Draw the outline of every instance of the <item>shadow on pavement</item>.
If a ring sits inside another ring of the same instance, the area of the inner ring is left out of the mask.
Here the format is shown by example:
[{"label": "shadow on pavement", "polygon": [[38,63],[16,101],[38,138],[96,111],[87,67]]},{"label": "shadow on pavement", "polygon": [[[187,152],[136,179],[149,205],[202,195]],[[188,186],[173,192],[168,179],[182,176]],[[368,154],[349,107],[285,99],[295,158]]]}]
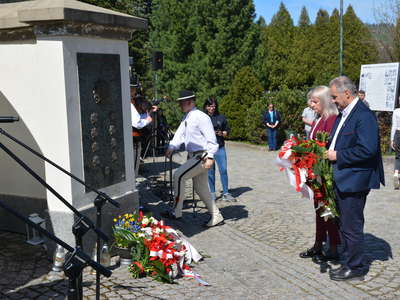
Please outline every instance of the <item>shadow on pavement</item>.
[{"label": "shadow on pavement", "polygon": [[[62,279],[54,281],[33,285],[23,288],[15,292],[11,292],[6,294],[6,298],[0,298],[3,299],[43,299],[62,300],[66,299],[67,289],[68,289],[66,280],[60,280]],[[36,291],[41,292],[42,296],[38,293]],[[46,291],[43,295],[43,291]]]},{"label": "shadow on pavement", "polygon": [[243,194],[249,191],[252,191],[253,189],[249,187],[236,187],[238,188],[233,188],[229,189],[229,192],[233,195],[231,196],[238,197]]},{"label": "shadow on pavement", "polygon": [[[159,297],[146,293],[146,289],[148,289],[148,286],[144,285],[142,286],[124,285],[116,285],[115,284],[114,289],[119,290],[126,290],[132,292],[137,292],[139,291],[143,297],[150,297],[151,299],[160,300],[167,300],[168,298],[163,297]],[[132,297],[132,299],[141,299],[138,297]]]},{"label": "shadow on pavement", "polygon": [[227,220],[236,221],[244,218],[248,218],[248,212],[245,206],[246,205],[239,205],[237,204],[233,205],[234,204],[220,208],[220,210],[225,220]]},{"label": "shadow on pavement", "polygon": [[144,177],[148,177],[157,175],[161,175],[161,173],[168,172],[172,168],[173,170],[177,168],[181,165],[175,162],[169,163],[169,161],[155,161],[157,162],[148,161],[141,167],[140,172]]},{"label": "shadow on pavement", "polygon": [[393,258],[392,250],[390,244],[384,240],[375,236],[375,235],[369,233],[365,233],[364,235],[365,251],[366,255],[368,258],[370,264],[377,260],[382,261],[386,261]]},{"label": "shadow on pavement", "polygon": [[41,277],[46,274],[51,270],[52,264],[48,258],[46,252],[43,247],[30,245],[25,242],[25,235],[8,232],[0,232],[0,272],[1,276],[0,281],[0,299],[6,299],[12,295],[24,295],[18,288],[23,286],[34,279]]},{"label": "shadow on pavement", "polygon": [[[366,257],[366,268],[365,270],[367,274],[371,265],[375,260],[382,261],[386,261],[393,258],[392,250],[390,244],[384,240],[373,235],[374,234],[366,233],[364,235],[364,249]],[[331,265],[336,265],[339,263],[333,263],[335,264],[329,263],[324,262],[320,264],[320,272],[325,273],[334,266]],[[340,262],[343,263],[343,261]]]},{"label": "shadow on pavement", "polygon": [[[161,206],[151,208],[147,207],[148,209],[152,211],[154,216],[159,219],[163,219],[166,225],[172,226],[173,228],[177,229],[182,232],[185,236],[190,237],[195,235],[203,231],[212,229],[204,226],[204,224],[208,222],[209,218],[209,214],[206,211],[203,203],[201,201],[197,206],[194,211],[189,207],[182,214],[182,220],[171,220],[160,217]],[[248,211],[246,210],[244,205],[231,205],[220,208],[220,211],[226,221],[235,221],[244,218],[248,218]],[[189,206],[193,201],[184,201],[189,202]],[[162,205],[164,208],[168,208],[166,206]]]}]

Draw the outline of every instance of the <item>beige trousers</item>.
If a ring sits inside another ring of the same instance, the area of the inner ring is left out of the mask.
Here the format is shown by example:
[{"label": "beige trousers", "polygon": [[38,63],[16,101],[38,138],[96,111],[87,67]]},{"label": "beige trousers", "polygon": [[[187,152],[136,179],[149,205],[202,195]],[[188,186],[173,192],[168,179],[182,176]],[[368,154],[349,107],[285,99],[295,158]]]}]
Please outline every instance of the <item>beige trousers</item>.
[{"label": "beige trousers", "polygon": [[194,155],[189,153],[187,161],[176,170],[173,177],[174,191],[174,212],[176,217],[181,217],[182,215],[183,202],[185,199],[185,187],[187,179],[192,179],[195,192],[199,195],[200,199],[204,202],[206,206],[208,211],[212,217],[219,214],[219,208],[215,205],[215,201],[211,199],[211,195],[208,184],[208,169],[203,167],[203,161],[201,158],[201,154]]}]

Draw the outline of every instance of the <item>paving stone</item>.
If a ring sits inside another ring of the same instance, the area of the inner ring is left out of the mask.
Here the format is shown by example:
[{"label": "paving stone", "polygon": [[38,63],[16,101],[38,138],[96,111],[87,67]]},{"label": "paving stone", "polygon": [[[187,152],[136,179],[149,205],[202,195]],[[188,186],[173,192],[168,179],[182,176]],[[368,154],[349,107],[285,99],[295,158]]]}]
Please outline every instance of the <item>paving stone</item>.
[{"label": "paving stone", "polygon": [[[394,191],[391,182],[392,161],[385,159],[386,181],[390,183],[380,190],[372,191],[368,197],[365,213],[365,238],[366,252],[372,263],[365,282],[332,282],[325,271],[308,260],[300,259],[297,254],[311,246],[314,240],[315,228],[315,214],[312,205],[287,185],[285,176],[274,163],[276,152],[267,152],[264,147],[256,147],[228,141],[227,146],[230,186],[231,192],[239,201],[230,203],[217,200],[217,204],[226,220],[225,226],[205,230],[199,225],[208,219],[204,204],[199,200],[193,214],[193,202],[189,202],[183,212],[184,223],[166,221],[183,234],[201,252],[208,255],[200,264],[193,264],[193,270],[201,275],[202,279],[210,283],[209,287],[199,286],[195,280],[177,279],[177,285],[161,284],[149,278],[132,279],[126,268],[114,269],[111,278],[102,278],[101,299],[209,299],[213,300],[276,299],[400,299],[400,242],[397,238],[400,227],[398,220],[400,210],[399,191]],[[0,299],[36,299],[65,298],[56,294],[66,294],[67,286],[63,273],[58,277],[50,272],[51,265],[42,249],[26,245],[24,236],[6,232],[0,232],[1,247],[0,252]],[[142,205],[153,212],[156,217],[167,207],[167,194],[159,166],[165,159],[157,156],[155,164],[149,158],[144,165],[144,177],[138,178],[138,188]],[[86,267],[84,281],[93,284],[84,287],[84,299],[95,299],[95,277]],[[185,160],[186,154],[173,157],[177,165]],[[187,198],[193,197],[190,183],[186,189]],[[217,171],[217,191],[221,188]],[[5,287],[8,292],[4,298],[2,292]]]}]

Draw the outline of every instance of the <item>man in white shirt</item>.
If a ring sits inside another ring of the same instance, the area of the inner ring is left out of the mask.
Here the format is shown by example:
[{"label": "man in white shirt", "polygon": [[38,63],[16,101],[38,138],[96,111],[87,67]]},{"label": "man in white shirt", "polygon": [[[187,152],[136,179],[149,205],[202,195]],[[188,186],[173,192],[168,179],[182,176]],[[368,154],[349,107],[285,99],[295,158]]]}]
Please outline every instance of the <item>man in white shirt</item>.
[{"label": "man in white shirt", "polygon": [[173,138],[170,142],[169,146],[166,152],[166,157],[171,157],[174,151],[179,149],[183,143],[188,154],[188,158],[187,162],[178,168],[174,174],[173,185],[174,183],[174,212],[168,211],[162,214],[163,217],[174,219],[180,219],[182,216],[183,201],[185,200],[185,182],[189,179],[193,179],[194,188],[200,199],[204,202],[211,217],[205,226],[210,227],[224,224],[224,220],[211,196],[208,184],[208,171],[212,166],[214,162],[214,155],[219,148],[216,138],[214,129],[211,120],[208,115],[196,108],[195,101],[195,96],[192,91],[182,90],[178,99],[181,109],[185,115]]},{"label": "man in white shirt", "polygon": [[399,176],[400,168],[400,108],[396,108],[393,112],[392,118],[391,137],[391,146],[392,148],[395,152],[395,162],[393,180],[394,188],[399,190],[400,186]]}]

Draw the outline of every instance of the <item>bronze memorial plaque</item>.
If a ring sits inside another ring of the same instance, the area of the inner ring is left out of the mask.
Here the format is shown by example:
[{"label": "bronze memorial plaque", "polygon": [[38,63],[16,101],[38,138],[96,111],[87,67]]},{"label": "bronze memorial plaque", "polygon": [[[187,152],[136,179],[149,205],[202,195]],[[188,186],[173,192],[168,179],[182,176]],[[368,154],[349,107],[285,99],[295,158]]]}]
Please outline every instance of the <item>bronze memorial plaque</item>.
[{"label": "bronze memorial plaque", "polygon": [[125,180],[125,167],[122,110],[121,78],[120,71],[120,56],[112,54],[77,53],[77,57],[79,80],[82,138],[84,165],[84,179],[86,183],[95,188],[101,188],[121,182]]}]

